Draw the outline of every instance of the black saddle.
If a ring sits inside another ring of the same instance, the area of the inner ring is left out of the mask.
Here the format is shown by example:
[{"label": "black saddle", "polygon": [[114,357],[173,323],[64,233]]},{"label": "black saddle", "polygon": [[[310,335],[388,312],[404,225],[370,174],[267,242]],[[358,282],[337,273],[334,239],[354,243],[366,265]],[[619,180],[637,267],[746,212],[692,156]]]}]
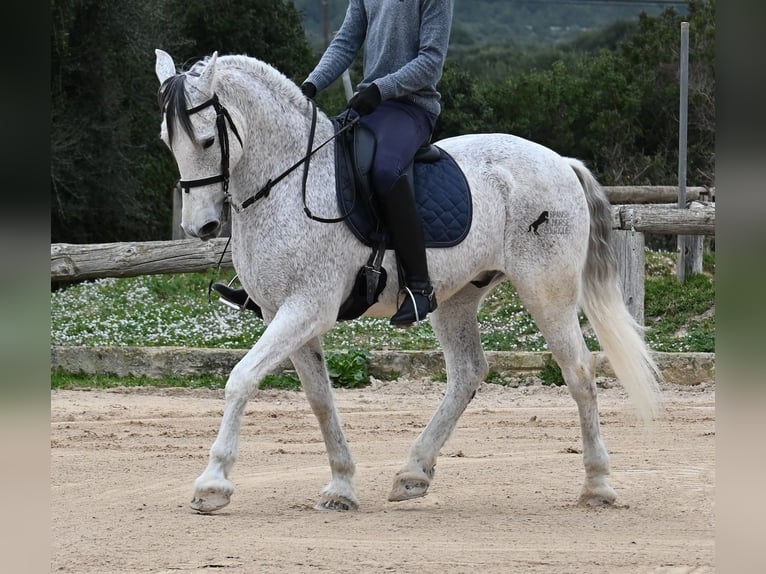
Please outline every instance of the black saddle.
[{"label": "black saddle", "polygon": [[[376,140],[371,130],[358,122],[354,127],[350,138],[351,142],[350,158],[357,193],[366,198],[373,198],[371,169],[376,149]],[[442,159],[441,150],[437,147],[429,143],[418,150],[415,155],[413,160],[404,172],[413,182],[414,176],[413,170],[415,162],[426,163],[433,163]]]},{"label": "black saddle", "polygon": [[[381,265],[388,243],[387,233],[376,203],[371,172],[376,145],[374,133],[358,121],[353,128],[336,139],[335,149],[337,193],[340,213],[347,214],[345,222],[360,241],[373,249],[367,263],[360,271],[351,294],[341,307],[338,320],[357,318],[370,306],[376,302],[386,283],[386,271]],[[414,188],[416,205],[422,221],[426,248],[449,247],[460,243],[467,235],[470,228],[472,203],[469,186],[461,170],[447,152],[437,146],[430,144],[419,149],[411,163],[404,172],[410,176]],[[336,132],[343,127],[343,116],[338,116],[334,121]]]}]

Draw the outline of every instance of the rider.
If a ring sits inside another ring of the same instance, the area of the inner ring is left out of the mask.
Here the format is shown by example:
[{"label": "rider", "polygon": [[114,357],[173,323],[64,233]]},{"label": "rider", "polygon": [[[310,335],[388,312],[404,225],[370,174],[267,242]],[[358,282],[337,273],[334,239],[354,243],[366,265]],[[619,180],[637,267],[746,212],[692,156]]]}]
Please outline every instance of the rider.
[{"label": "rider", "polygon": [[415,204],[412,181],[403,172],[411,162],[418,148],[428,143],[441,110],[440,95],[436,88],[442,74],[449,41],[454,0],[350,0],[343,23],[317,65],[301,86],[303,94],[312,99],[342,75],[364,45],[363,77],[348,105],[353,112],[363,117],[361,122],[374,133],[377,144],[372,170],[375,194],[393,247],[403,270],[405,289],[404,301],[390,321],[392,325],[404,327],[421,320],[438,306],[429,276],[422,228]]}]

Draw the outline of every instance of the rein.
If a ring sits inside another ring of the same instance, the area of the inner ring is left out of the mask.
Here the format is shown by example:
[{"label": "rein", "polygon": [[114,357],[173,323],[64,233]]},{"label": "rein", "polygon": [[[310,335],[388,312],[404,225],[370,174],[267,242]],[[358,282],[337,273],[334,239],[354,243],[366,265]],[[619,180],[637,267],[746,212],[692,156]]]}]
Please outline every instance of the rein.
[{"label": "rein", "polygon": [[304,208],[304,212],[310,219],[323,223],[334,223],[342,221],[349,217],[351,210],[336,218],[323,218],[313,214],[306,203],[306,188],[311,157],[321,149],[339,136],[353,127],[359,119],[359,115],[350,120],[346,119],[345,125],[332,136],[314,149],[313,144],[315,136],[317,119],[317,107],[313,99],[308,98],[312,108],[312,115],[311,126],[307,146],[306,155],[274,179],[269,179],[265,185],[255,194],[246,199],[238,206],[232,202],[232,206],[237,213],[245,209],[260,199],[268,197],[273,187],[295,170],[302,165],[304,166],[302,180],[302,197]]},{"label": "rein", "polygon": [[[274,179],[269,179],[265,185],[255,194],[249,197],[239,205],[231,202],[231,196],[228,192],[229,178],[229,142],[226,124],[227,122],[242,147],[242,141],[228,111],[225,107],[221,105],[215,93],[211,99],[187,111],[190,116],[212,105],[216,111],[216,123],[221,149],[221,174],[216,176],[194,180],[182,180],[178,183],[187,194],[192,187],[199,187],[218,182],[222,182],[224,194],[235,212],[239,213],[260,199],[268,197],[273,187],[300,166],[304,165],[302,181],[302,197],[305,213],[310,219],[323,223],[334,223],[342,221],[349,217],[353,206],[344,214],[336,218],[324,218],[314,215],[306,204],[306,187],[311,157],[326,145],[351,128],[359,119],[359,115],[350,120],[346,117],[344,126],[333,135],[316,148],[312,149],[315,136],[317,119],[317,107],[313,99],[309,98],[312,106],[312,117],[306,155]],[[231,241],[229,235],[215,270],[219,271],[225,254]],[[211,278],[208,287],[208,302],[212,301],[212,288],[215,278]]]},{"label": "rein", "polygon": [[306,155],[275,178],[270,180],[257,192],[239,204],[232,202],[231,194],[228,192],[230,175],[229,170],[229,143],[227,123],[242,147],[243,142],[227,109],[219,101],[216,93],[210,99],[197,106],[187,110],[188,115],[193,115],[213,105],[216,112],[216,124],[221,151],[221,174],[209,177],[192,180],[180,180],[179,184],[186,194],[193,188],[221,182],[226,199],[231,205],[235,212],[239,213],[260,199],[268,197],[273,187],[302,165],[304,166],[302,181],[302,197],[304,208],[304,212],[310,219],[323,223],[334,223],[342,221],[349,217],[351,209],[339,217],[335,218],[323,218],[313,214],[306,203],[306,188],[311,157],[326,145],[351,128],[358,122],[359,116],[349,119],[347,114],[345,121],[345,125],[332,136],[317,147],[313,149],[317,119],[317,107],[313,99],[309,98],[312,108],[311,126],[307,146]]}]

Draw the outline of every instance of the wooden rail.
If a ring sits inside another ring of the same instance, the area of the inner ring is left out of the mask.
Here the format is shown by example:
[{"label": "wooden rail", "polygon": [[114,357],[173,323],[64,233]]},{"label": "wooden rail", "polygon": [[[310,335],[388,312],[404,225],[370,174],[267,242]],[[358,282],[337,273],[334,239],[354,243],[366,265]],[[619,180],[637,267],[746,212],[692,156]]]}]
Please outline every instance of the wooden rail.
[{"label": "wooden rail", "polygon": [[613,205],[613,229],[636,231],[646,233],[666,235],[715,235],[715,206],[697,205],[692,209],[681,209],[665,205]]},{"label": "wooden rail", "polygon": [[[613,205],[624,204],[678,204],[679,186],[604,186],[603,188],[609,200]],[[686,191],[686,201],[714,200],[715,195],[715,188],[695,187],[688,187]]]},{"label": "wooden rail", "polygon": [[[60,243],[51,245],[51,281],[66,281],[114,277],[128,277],[152,274],[166,274],[204,271],[217,265],[226,244],[227,238],[220,238],[204,242],[198,239],[94,244],[70,244]],[[232,268],[231,251],[227,250],[221,263],[221,267]]]},{"label": "wooden rail", "polygon": [[[203,242],[197,239],[94,244],[51,244],[51,281],[71,281],[109,277],[127,277],[154,274],[195,272],[209,269],[218,264],[226,242],[226,237]],[[613,229],[659,234],[715,235],[715,207],[705,206],[695,209],[683,209],[662,205],[613,205]],[[232,268],[231,251],[227,250],[221,263],[222,268]]]}]

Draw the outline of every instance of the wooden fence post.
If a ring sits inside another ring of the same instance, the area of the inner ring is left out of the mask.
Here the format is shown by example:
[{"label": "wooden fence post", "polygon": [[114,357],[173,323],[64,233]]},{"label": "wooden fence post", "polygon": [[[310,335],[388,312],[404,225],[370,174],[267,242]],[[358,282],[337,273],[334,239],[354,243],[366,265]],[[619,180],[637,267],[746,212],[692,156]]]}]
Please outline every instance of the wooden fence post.
[{"label": "wooden fence post", "polygon": [[180,185],[177,184],[173,189],[172,194],[172,220],[171,239],[176,240],[187,239],[188,237],[185,232],[181,227],[181,212],[182,200],[181,195],[182,191]]},{"label": "wooden fence post", "polygon": [[[693,275],[702,273],[703,267],[704,241],[704,236],[700,235],[678,235],[678,268],[677,275],[680,281],[684,281]],[[689,207],[690,210],[700,209],[704,208],[703,204],[696,202],[692,202]]]},{"label": "wooden fence post", "polygon": [[[680,71],[679,134],[679,154],[678,177],[679,186],[678,209],[685,209],[687,200],[686,193],[687,163],[687,135],[688,113],[688,79],[689,57],[689,22],[681,22]],[[677,235],[677,279],[683,284],[689,276],[702,271],[702,252],[703,238],[698,236]]]},{"label": "wooden fence post", "polygon": [[626,230],[613,230],[611,243],[615,251],[618,263],[618,272],[623,293],[624,301],[631,315],[638,324],[644,325],[645,295],[645,244],[644,233]]}]

